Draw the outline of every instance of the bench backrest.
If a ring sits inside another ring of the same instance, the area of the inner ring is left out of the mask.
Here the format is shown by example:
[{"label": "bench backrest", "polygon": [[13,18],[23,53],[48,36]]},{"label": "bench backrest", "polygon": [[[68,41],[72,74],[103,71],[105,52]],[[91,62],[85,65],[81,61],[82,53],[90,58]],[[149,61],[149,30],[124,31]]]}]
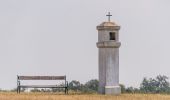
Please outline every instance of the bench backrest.
[{"label": "bench backrest", "polygon": [[66,76],[17,76],[17,79],[20,80],[66,80]]}]

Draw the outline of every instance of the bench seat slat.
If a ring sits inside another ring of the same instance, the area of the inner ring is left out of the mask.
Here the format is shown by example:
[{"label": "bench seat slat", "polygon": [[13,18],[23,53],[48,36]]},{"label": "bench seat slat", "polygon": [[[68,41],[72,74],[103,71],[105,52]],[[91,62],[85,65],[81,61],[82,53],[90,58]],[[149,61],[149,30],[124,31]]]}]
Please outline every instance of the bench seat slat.
[{"label": "bench seat slat", "polygon": [[67,88],[65,86],[61,86],[53,85],[20,85],[21,88]]},{"label": "bench seat slat", "polygon": [[18,76],[18,80],[65,80],[66,78],[66,76]]}]

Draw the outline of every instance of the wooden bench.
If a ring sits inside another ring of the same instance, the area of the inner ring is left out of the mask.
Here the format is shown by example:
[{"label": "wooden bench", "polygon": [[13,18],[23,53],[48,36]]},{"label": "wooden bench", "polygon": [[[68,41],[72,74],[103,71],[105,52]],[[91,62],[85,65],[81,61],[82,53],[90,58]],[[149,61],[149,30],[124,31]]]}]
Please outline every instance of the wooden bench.
[{"label": "wooden bench", "polygon": [[[65,90],[65,94],[68,94],[68,82],[66,80],[66,76],[18,76],[17,74],[17,93],[20,93],[22,87],[23,88],[64,88]],[[64,84],[65,82],[64,86],[50,85],[21,85],[21,81],[20,83],[21,80],[64,80]]]}]

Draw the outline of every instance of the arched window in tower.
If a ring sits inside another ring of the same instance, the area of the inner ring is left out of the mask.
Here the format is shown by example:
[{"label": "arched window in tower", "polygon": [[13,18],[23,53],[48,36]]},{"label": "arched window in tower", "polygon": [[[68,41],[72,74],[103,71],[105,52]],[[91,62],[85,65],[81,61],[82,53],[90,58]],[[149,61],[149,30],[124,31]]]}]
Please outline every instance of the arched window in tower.
[{"label": "arched window in tower", "polygon": [[110,37],[110,40],[116,40],[115,32],[111,32],[109,33]]}]

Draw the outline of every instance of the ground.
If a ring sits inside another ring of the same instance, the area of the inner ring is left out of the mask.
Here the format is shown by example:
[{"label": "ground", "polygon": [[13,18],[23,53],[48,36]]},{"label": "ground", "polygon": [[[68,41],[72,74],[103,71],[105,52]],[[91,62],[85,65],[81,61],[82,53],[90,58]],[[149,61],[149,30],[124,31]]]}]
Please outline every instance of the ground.
[{"label": "ground", "polygon": [[19,94],[8,92],[1,92],[0,95],[0,100],[170,100],[170,95],[160,94],[122,94],[118,96],[105,95],[91,94],[72,94],[66,95],[62,94],[46,93],[23,93]]}]

